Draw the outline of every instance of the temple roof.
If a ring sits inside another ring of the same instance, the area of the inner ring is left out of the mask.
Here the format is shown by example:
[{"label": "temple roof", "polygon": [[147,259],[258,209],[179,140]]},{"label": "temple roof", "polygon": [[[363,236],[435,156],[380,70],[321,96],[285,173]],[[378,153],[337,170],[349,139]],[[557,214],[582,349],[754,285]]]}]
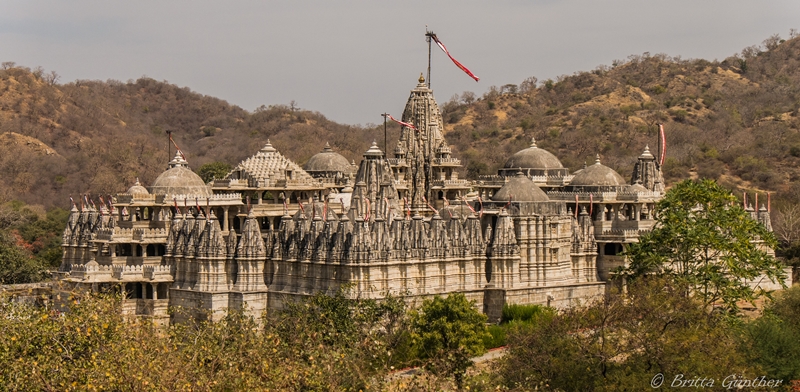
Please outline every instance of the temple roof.
[{"label": "temple roof", "polygon": [[626,186],[627,182],[614,170],[600,163],[600,158],[598,154],[597,156],[595,164],[587,167],[576,174],[569,184],[571,186],[597,186],[601,187],[614,186]]},{"label": "temple roof", "polygon": [[515,168],[528,169],[561,169],[563,166],[558,158],[551,153],[543,149],[537,147],[535,140],[533,138],[530,147],[520,151],[511,156],[504,164],[504,168],[511,169]]},{"label": "temple roof", "polygon": [[286,179],[287,171],[292,171],[292,180],[315,182],[312,176],[298,165],[281,154],[278,150],[274,148],[268,139],[265,146],[257,153],[238,164],[224,179],[244,179],[249,180],[253,183],[260,181],[264,183],[273,183],[278,180]]},{"label": "temple roof", "polygon": [[549,197],[532,181],[528,178],[520,171],[512,178],[492,196],[492,201],[536,202],[549,201]]},{"label": "temple roof", "polygon": [[192,195],[205,197],[211,196],[212,192],[202,179],[188,167],[188,163],[184,158],[182,152],[179,150],[174,158],[168,165],[169,169],[159,175],[150,187],[150,193],[158,195]]},{"label": "temple roof", "polygon": [[303,167],[304,170],[311,172],[353,172],[352,167],[345,157],[334,151],[327,142],[324,148],[320,153],[313,155]]},{"label": "temple roof", "polygon": [[137,177],[135,184],[128,189],[125,193],[130,195],[139,194],[145,195],[149,194],[148,190],[140,184],[140,182],[138,178]]}]

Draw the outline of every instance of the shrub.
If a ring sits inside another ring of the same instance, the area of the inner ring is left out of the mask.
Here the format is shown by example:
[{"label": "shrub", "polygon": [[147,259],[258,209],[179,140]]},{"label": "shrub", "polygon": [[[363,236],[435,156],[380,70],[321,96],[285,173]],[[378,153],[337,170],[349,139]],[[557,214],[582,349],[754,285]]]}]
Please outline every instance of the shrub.
[{"label": "shrub", "polygon": [[554,309],[539,305],[531,305],[505,304],[502,311],[501,323],[507,323],[512,321],[525,322],[530,322],[534,321],[540,317],[546,315],[551,315],[554,313]]}]

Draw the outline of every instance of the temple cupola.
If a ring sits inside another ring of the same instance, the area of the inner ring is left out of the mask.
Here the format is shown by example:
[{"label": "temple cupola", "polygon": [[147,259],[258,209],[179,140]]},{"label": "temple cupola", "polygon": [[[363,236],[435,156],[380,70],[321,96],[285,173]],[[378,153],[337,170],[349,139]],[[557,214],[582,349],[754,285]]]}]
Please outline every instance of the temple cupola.
[{"label": "temple cupola", "polygon": [[633,171],[631,180],[631,184],[639,183],[645,188],[650,191],[660,192],[664,192],[664,182],[662,173],[654,155],[650,151],[648,146],[646,146],[644,151],[638,158]]}]

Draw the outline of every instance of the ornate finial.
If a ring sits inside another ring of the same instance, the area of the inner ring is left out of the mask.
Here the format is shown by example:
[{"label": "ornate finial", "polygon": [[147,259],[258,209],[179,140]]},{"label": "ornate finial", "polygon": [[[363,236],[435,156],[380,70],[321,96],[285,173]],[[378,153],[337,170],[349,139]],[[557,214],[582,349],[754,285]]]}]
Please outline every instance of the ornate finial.
[{"label": "ornate finial", "polygon": [[640,158],[645,159],[653,159],[654,157],[650,151],[649,149],[649,145],[646,145],[644,152],[641,154]]},{"label": "ornate finial", "polygon": [[384,154],[383,153],[378,146],[376,141],[373,141],[371,147],[366,151],[364,155],[367,156],[381,156]]},{"label": "ornate finial", "polygon": [[177,150],[175,156],[172,161],[169,162],[168,166],[169,168],[173,168],[177,166],[188,166],[188,162],[185,159],[181,150]]},{"label": "ornate finial", "polygon": [[269,139],[268,139],[265,145],[261,150],[263,152],[273,152],[277,151],[272,145]]},{"label": "ornate finial", "polygon": [[140,182],[138,177],[137,176],[134,186],[141,186]]},{"label": "ornate finial", "polygon": [[327,141],[323,149],[323,152],[331,152],[333,151],[329,143]]},{"label": "ornate finial", "polygon": [[524,175],[523,171],[522,171],[521,167],[518,167],[518,169],[516,173],[516,177],[523,177]]},{"label": "ornate finial", "polygon": [[421,73],[419,78],[418,80],[420,84],[424,84],[425,83],[425,79],[423,73]]},{"label": "ornate finial", "polygon": [[599,153],[597,154],[596,155],[596,159],[595,164],[599,164],[597,165],[601,164],[600,160],[600,156]]},{"label": "ornate finial", "polygon": [[537,148],[537,146],[536,142],[535,137],[532,136],[531,138],[531,142],[530,147],[533,148]]}]

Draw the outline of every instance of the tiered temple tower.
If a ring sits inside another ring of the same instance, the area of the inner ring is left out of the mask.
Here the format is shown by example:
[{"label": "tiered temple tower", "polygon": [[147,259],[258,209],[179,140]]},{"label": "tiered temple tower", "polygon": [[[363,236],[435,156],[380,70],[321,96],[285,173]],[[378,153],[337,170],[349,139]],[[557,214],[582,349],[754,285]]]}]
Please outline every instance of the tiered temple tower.
[{"label": "tiered temple tower", "polygon": [[402,116],[402,121],[414,125],[416,129],[403,126],[395,152],[395,158],[390,161],[395,171],[395,177],[403,184],[401,196],[407,198],[413,211],[429,217],[432,213],[426,204],[430,203],[438,208],[444,205],[446,200],[459,199],[471,189],[470,181],[458,179],[458,170],[461,166],[460,160],[450,157],[451,151],[443,135],[443,123],[441,113],[431,90],[425,82],[424,76],[420,75],[419,83],[411,92]]}]

